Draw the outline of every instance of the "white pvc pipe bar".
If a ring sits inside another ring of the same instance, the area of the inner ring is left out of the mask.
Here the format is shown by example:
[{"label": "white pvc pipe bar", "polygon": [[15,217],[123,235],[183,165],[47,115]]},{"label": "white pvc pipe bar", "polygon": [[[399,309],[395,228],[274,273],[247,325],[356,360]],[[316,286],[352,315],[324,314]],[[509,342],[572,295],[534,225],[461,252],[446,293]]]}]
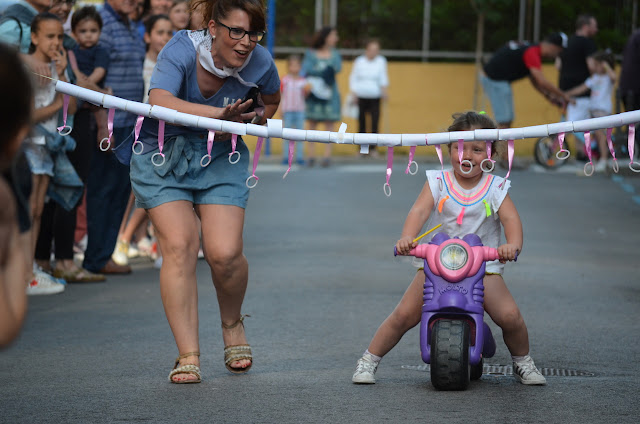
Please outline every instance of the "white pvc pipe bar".
[{"label": "white pvc pipe bar", "polygon": [[499,129],[480,129],[473,131],[467,131],[419,134],[372,134],[300,130],[283,128],[280,120],[269,119],[267,126],[227,121],[187,114],[170,109],[126,100],[87,89],[66,82],[56,81],[56,91],[103,107],[117,109],[175,124],[231,133],[239,135],[250,135],[260,137],[271,137],[299,141],[309,141],[325,143],[390,146],[415,146],[444,144],[459,140],[512,140],[543,137],[564,132],[584,132],[617,127],[629,124],[640,122],[640,110],[633,111],[597,118],[517,128]]}]

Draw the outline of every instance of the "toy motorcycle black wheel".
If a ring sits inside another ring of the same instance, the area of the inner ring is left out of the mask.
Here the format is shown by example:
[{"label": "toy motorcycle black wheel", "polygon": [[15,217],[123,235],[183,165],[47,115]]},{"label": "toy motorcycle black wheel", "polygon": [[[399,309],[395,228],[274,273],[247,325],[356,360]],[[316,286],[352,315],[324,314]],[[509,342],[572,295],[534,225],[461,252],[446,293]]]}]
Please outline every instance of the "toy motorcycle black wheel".
[{"label": "toy motorcycle black wheel", "polygon": [[463,390],[467,388],[470,380],[469,353],[469,323],[460,320],[442,319],[436,321],[432,329],[431,342],[431,362],[430,367],[431,377],[431,381],[434,387],[439,390]]},{"label": "toy motorcycle black wheel", "polygon": [[483,358],[480,358],[480,359],[479,363],[475,365],[471,365],[470,375],[470,379],[473,381],[474,380],[478,380],[482,377],[483,373]]},{"label": "toy motorcycle black wheel", "polygon": [[[559,145],[556,137],[546,136],[537,140],[534,147],[534,156],[537,163],[548,169],[553,169],[558,168],[568,162],[566,160],[558,159],[556,155],[559,150]],[[564,142],[564,148],[568,150],[568,143]]]}]

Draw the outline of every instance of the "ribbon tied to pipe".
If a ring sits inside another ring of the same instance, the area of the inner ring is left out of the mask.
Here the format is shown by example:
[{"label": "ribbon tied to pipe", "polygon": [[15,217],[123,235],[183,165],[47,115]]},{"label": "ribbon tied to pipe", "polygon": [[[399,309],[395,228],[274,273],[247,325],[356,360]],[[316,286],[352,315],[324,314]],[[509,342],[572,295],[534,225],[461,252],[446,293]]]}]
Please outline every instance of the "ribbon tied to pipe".
[{"label": "ribbon tied to pipe", "polygon": [[232,150],[229,154],[229,162],[232,164],[236,164],[240,159],[241,155],[237,150],[236,152],[237,140],[238,135],[236,134],[232,134],[231,143]]},{"label": "ribbon tied to pipe", "polygon": [[[264,141],[264,137],[258,137],[254,155],[253,162],[252,175],[247,178],[246,183],[247,187],[251,189],[255,187],[258,183],[259,178],[255,174],[260,157],[262,146]],[[251,183],[252,179],[256,182]]]},{"label": "ribbon tied to pipe", "polygon": [[512,168],[513,161],[514,155],[514,140],[508,140],[508,172],[503,181],[499,186],[499,187],[504,189],[506,180],[509,178]]},{"label": "ribbon tied to pipe", "polygon": [[288,140],[288,168],[282,178],[286,178],[290,171],[292,166],[292,164],[295,148],[295,141],[290,140],[289,142]]},{"label": "ribbon tied to pipe", "polygon": [[615,173],[618,173],[619,169],[619,165],[616,158],[615,150],[613,145],[612,134],[613,128],[608,128],[606,132],[606,135],[608,147],[613,161],[613,169]]},{"label": "ribbon tied to pipe", "polygon": [[132,152],[137,155],[143,154],[144,146],[139,140],[139,136],[144,119],[144,116],[137,116],[136,123],[134,129],[134,142],[132,145]]},{"label": "ribbon tied to pipe", "polygon": [[[458,149],[459,165],[459,169],[461,173],[467,174],[471,173],[473,169],[473,164],[468,160],[463,160],[464,146],[464,140],[459,138],[458,143]],[[466,163],[469,167],[469,171],[465,171],[461,166]]]},{"label": "ribbon tied to pipe", "polygon": [[634,163],[640,165],[640,163],[634,161],[635,137],[635,130],[636,132],[635,124],[629,124],[628,129],[628,149],[630,160],[629,167],[633,172],[638,173],[640,172],[640,168],[634,168]]},{"label": "ribbon tied to pipe", "polygon": [[[108,137],[104,138],[100,141],[99,147],[101,151],[106,151],[110,148],[113,135],[115,109],[111,107],[108,111],[108,119],[107,123],[108,131]],[[106,140],[106,146],[104,145]]]},{"label": "ribbon tied to pipe", "polygon": [[[152,163],[156,166],[163,166],[166,160],[165,155],[163,152],[164,143],[165,121],[159,119],[158,134],[158,146],[159,152],[153,154],[151,158]],[[161,160],[156,159],[160,156]]]},{"label": "ribbon tied to pipe", "polygon": [[[592,160],[591,139],[591,135],[590,131],[584,132],[585,147],[587,155],[589,161],[584,165],[584,173],[587,177],[593,175],[595,168]],[[590,171],[587,170],[589,167]]]},{"label": "ribbon tied to pipe", "polygon": [[[443,157],[442,148],[440,144],[437,144],[435,147],[437,155],[441,164],[441,170],[444,174],[444,168]],[[439,187],[441,191],[444,189],[444,183],[441,177],[436,177],[439,181]]]},{"label": "ribbon tied to pipe", "polygon": [[384,185],[383,186],[383,190],[386,196],[389,197],[391,196],[391,188],[389,183],[392,172],[393,160],[393,147],[389,146],[387,150],[387,162],[386,177],[386,181]]},{"label": "ribbon tied to pipe", "polygon": [[69,102],[70,100],[69,95],[65,94],[63,96],[63,125],[57,128],[58,133],[62,136],[65,136],[71,133],[72,129],[73,128],[65,124],[67,123],[68,111]]},{"label": "ribbon tied to pipe", "polygon": [[212,159],[211,153],[214,140],[215,132],[214,130],[209,130],[208,132],[207,143],[207,154],[203,155],[200,161],[201,168],[202,167],[206,167],[211,163]]},{"label": "ribbon tied to pipe", "polygon": [[557,141],[559,146],[559,150],[556,154],[556,158],[560,160],[566,160],[570,155],[570,151],[566,149],[565,150],[563,146],[565,137],[565,132],[561,132],[557,134]]},{"label": "ribbon tied to pipe", "polygon": [[[484,172],[491,172],[494,170],[496,161],[491,159],[492,155],[491,153],[492,149],[492,141],[486,141],[486,146],[487,158],[482,161],[480,165],[481,170]],[[485,167],[485,163],[488,163],[489,165]]]},{"label": "ribbon tied to pipe", "polygon": [[[418,165],[414,158],[417,146],[411,146],[409,154],[409,158],[407,166],[405,172],[405,174],[415,175],[418,171]],[[415,164],[415,170],[413,167]]]}]

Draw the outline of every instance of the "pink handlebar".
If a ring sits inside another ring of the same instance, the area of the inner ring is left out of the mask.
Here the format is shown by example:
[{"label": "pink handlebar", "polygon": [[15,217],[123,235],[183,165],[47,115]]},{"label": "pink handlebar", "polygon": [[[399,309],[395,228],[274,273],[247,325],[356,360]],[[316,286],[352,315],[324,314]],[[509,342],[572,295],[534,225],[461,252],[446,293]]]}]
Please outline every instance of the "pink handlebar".
[{"label": "pink handlebar", "polygon": [[[485,246],[481,246],[484,261],[492,261],[500,259],[497,249]],[[422,244],[411,250],[410,251],[408,256],[414,256],[420,258],[427,259],[428,244]],[[394,256],[398,255],[397,247],[394,246]],[[517,261],[518,253],[517,251],[514,261]]]}]

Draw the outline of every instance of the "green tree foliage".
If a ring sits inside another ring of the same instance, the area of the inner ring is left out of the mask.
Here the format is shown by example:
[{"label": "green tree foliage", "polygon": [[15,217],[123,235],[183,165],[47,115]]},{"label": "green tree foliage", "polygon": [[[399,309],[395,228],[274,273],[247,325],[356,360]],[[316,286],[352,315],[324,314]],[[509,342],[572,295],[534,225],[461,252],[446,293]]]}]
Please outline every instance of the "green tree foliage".
[{"label": "green tree foliage", "polygon": [[[485,13],[484,51],[490,53],[508,41],[517,39],[520,4],[519,0],[432,0],[430,42],[430,51],[473,52],[476,44],[477,9]],[[422,46],[422,28],[424,0],[338,0],[338,30],[341,38],[340,48],[361,48],[367,38],[374,37],[380,39],[383,48],[398,50],[420,50]],[[600,48],[610,48],[616,53],[620,53],[631,31],[632,0],[612,0],[604,2],[600,0],[541,0],[540,37],[554,31],[563,31],[571,35],[575,30],[575,20],[579,13],[591,13],[598,19],[600,31],[595,39]],[[315,0],[276,0],[277,10],[276,35],[276,46],[307,46],[313,36],[315,20]],[[525,38],[531,40],[533,36],[533,0],[527,0],[527,19],[525,23]]]}]

